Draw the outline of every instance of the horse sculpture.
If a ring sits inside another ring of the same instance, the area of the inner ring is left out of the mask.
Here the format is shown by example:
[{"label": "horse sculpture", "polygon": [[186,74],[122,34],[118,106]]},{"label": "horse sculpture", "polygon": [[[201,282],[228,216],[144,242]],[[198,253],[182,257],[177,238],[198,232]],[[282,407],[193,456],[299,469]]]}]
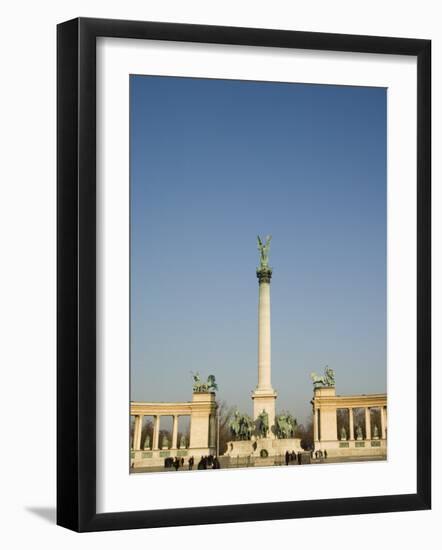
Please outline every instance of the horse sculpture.
[{"label": "horse sculpture", "polygon": [[192,374],[193,378],[193,393],[212,393],[217,391],[218,387],[214,375],[209,375],[206,382],[202,382],[199,373]]},{"label": "horse sculpture", "polygon": [[320,387],[335,387],[335,377],[333,369],[326,367],[323,376],[318,376],[315,372],[311,373],[311,377],[315,388]]},{"label": "horse sculpture", "polygon": [[237,440],[250,440],[252,434],[253,428],[253,421],[248,415],[239,413],[237,409],[234,414],[229,423],[229,427],[231,432],[232,437]]},{"label": "horse sculpture", "polygon": [[281,439],[293,438],[294,436],[297,423],[296,419],[289,414],[281,414],[276,417],[275,422],[275,429],[277,437]]}]

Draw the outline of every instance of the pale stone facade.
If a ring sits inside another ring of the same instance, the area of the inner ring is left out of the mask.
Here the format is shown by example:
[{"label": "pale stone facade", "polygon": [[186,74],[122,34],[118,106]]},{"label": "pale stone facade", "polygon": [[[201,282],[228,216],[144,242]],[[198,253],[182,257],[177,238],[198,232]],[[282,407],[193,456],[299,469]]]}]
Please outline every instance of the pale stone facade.
[{"label": "pale stone facade", "polygon": [[[314,447],[315,451],[327,451],[327,456],[332,457],[370,456],[383,457],[387,455],[387,394],[354,395],[346,396],[336,395],[336,387],[320,387],[314,389],[314,396],[311,402],[313,407],[313,419]],[[343,409],[348,410],[348,426],[345,439],[338,433],[337,412]],[[360,428],[363,436],[358,438],[354,415],[355,409],[364,409],[364,419]],[[378,432],[377,436],[372,433],[371,409],[379,410],[380,426],[376,425]]]},{"label": "pale stone facade", "polygon": [[295,451],[296,453],[304,451],[300,445],[300,439],[296,438],[278,439],[274,437],[260,438],[254,438],[253,436],[252,440],[238,441],[230,441],[227,445],[227,450],[224,455],[233,458],[243,458],[247,457],[256,458],[261,458],[262,456],[261,452],[264,450],[267,452],[267,456],[271,457],[284,456],[286,451],[290,452]]},{"label": "pale stone facade", "polygon": [[[208,393],[193,393],[192,402],[172,403],[158,402],[160,403],[131,402],[130,414],[135,417],[133,444],[131,452],[131,464],[135,467],[163,466],[165,458],[178,456],[184,458],[186,462],[190,456],[194,457],[196,464],[202,456],[216,453],[216,420],[217,408],[214,392]],[[173,416],[172,440],[167,449],[160,449],[160,443],[159,439],[161,416]],[[178,436],[178,420],[180,416],[190,416],[190,440],[185,448],[179,447]],[[141,434],[144,415],[154,418],[153,440],[148,448],[141,449]]]}]

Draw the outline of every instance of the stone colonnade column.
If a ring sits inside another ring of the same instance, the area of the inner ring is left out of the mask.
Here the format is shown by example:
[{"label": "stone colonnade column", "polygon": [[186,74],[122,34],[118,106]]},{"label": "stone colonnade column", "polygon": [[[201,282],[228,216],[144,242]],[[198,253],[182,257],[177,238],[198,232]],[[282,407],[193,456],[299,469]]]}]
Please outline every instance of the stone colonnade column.
[{"label": "stone colonnade column", "polygon": [[177,437],[178,439],[178,415],[174,415],[173,418],[173,424],[172,439],[172,443],[171,447],[175,450],[178,446]]},{"label": "stone colonnade column", "polygon": [[143,416],[138,414],[135,418],[134,433],[133,446],[134,450],[140,450],[141,446],[141,436],[142,430]]},{"label": "stone colonnade column", "polygon": [[354,439],[354,420],[353,409],[351,408],[349,408],[349,431],[350,429],[349,439],[353,441]]},{"label": "stone colonnade column", "polygon": [[153,444],[152,449],[154,450],[158,450],[159,448],[159,442],[160,422],[160,415],[156,415],[154,420],[153,439]]},{"label": "stone colonnade column", "polygon": [[371,440],[371,425],[370,408],[368,407],[366,408],[365,409],[365,422],[366,434],[366,438],[367,440]]},{"label": "stone colonnade column", "polygon": [[315,406],[314,410],[313,427],[313,436],[314,442],[318,441],[319,440],[318,421],[318,411]]},{"label": "stone colonnade column", "polygon": [[381,437],[382,439],[386,439],[386,409],[383,405],[381,408]]},{"label": "stone colonnade column", "polygon": [[257,390],[265,389],[266,390],[272,389],[271,384],[271,336],[270,313],[270,284],[271,272],[269,269],[265,274],[259,275],[259,295],[258,318],[258,381]]}]

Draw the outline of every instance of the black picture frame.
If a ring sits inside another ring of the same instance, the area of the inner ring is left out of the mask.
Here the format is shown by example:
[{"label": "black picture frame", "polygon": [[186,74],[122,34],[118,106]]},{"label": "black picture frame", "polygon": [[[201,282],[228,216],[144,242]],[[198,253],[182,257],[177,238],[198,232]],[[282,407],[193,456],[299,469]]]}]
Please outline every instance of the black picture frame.
[{"label": "black picture frame", "polygon": [[[57,93],[57,187],[57,445],[57,524],[79,532],[249,521],[417,510],[430,509],[431,502],[431,170],[431,40],[331,34],[323,33],[83,18],[79,18],[57,25]],[[295,48],[331,51],[405,55],[417,57],[417,403],[417,493],[367,497],[217,506],[110,513],[96,512],[96,187],[96,37],[110,37],[237,45]]]}]

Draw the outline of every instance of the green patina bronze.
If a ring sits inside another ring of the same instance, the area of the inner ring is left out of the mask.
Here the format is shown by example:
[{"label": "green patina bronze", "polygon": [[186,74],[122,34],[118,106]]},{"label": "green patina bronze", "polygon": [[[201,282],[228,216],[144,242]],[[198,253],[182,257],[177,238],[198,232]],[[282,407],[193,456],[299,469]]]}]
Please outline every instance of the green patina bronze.
[{"label": "green patina bronze", "polygon": [[275,421],[275,432],[278,439],[282,439],[293,438],[295,434],[295,430],[297,426],[297,420],[291,415],[287,413],[276,416]]},{"label": "green patina bronze", "polygon": [[258,245],[258,249],[260,253],[260,269],[269,269],[268,260],[269,253],[270,247],[270,243],[272,236],[268,235],[265,240],[264,244],[259,235],[257,237]]},{"label": "green patina bronze", "polygon": [[381,445],[381,441],[379,440],[373,440],[375,441],[371,441],[371,446],[374,447],[380,447]]},{"label": "green patina bronze", "polygon": [[214,375],[209,375],[206,382],[202,382],[200,375],[197,371],[194,375],[192,372],[193,380],[193,393],[214,393],[218,390],[218,386]]},{"label": "green patina bronze", "polygon": [[311,376],[313,383],[315,389],[321,387],[335,387],[335,375],[334,370],[326,366],[324,371],[324,375],[322,376],[317,375],[314,371],[310,376]]},{"label": "green patina bronze", "polygon": [[264,409],[257,417],[255,422],[256,428],[256,433],[259,437],[264,438],[266,438],[269,430],[269,419],[268,414]]},{"label": "green patina bronze", "polygon": [[272,275],[272,270],[268,263],[268,259],[270,247],[271,235],[267,235],[266,239],[264,244],[260,237],[261,236],[257,236],[258,245],[258,249],[260,253],[260,267],[256,271],[259,283],[269,283]]},{"label": "green patina bronze", "polygon": [[342,448],[349,448],[349,442],[342,442],[342,441],[339,443],[339,447]]},{"label": "green patina bronze", "polygon": [[229,427],[232,437],[236,440],[250,440],[253,431],[254,425],[253,420],[246,414],[242,414],[237,410],[236,410],[229,422]]}]

